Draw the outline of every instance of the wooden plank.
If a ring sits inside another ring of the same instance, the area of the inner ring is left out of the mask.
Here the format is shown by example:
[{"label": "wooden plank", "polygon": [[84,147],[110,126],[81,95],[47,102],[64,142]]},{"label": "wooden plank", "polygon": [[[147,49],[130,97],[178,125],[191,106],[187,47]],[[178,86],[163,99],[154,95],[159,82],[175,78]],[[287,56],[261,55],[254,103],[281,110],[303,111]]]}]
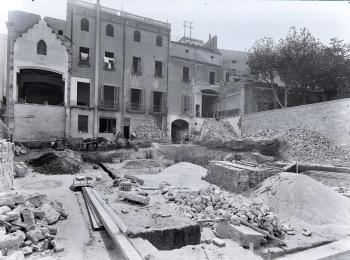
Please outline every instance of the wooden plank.
[{"label": "wooden plank", "polygon": [[88,195],[87,195],[85,191],[83,191],[83,197],[84,197],[87,208],[89,215],[92,226],[94,230],[99,230],[103,228],[103,224],[100,219],[90,200]]},{"label": "wooden plank", "polygon": [[105,228],[114,242],[120,249],[126,259],[131,260],[144,260],[141,254],[133,245],[130,241],[114,221],[112,215],[109,214],[105,208],[105,206],[100,203],[101,199],[93,189],[89,188],[83,188],[86,192],[100,216]]}]

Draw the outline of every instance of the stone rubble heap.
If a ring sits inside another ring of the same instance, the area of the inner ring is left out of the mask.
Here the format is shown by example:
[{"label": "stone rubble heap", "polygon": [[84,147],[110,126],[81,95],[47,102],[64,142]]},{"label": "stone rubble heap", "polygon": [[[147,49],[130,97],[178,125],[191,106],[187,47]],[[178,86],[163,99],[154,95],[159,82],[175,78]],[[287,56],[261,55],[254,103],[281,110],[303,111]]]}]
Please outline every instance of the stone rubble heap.
[{"label": "stone rubble heap", "polygon": [[136,135],[138,140],[162,140],[164,137],[164,133],[155,125],[154,121],[150,120],[148,121],[144,121],[136,127],[135,132]]},{"label": "stone rubble heap", "polygon": [[201,145],[210,146],[219,146],[231,141],[231,140],[236,139],[237,139],[237,135],[234,130],[232,126],[227,122],[222,121],[220,120],[212,119],[208,119],[204,121],[201,129],[200,136],[195,139],[194,142]]},{"label": "stone rubble heap", "polygon": [[14,250],[24,255],[28,255],[34,252],[40,252],[45,255],[64,250],[63,243],[56,238],[57,228],[50,226],[60,220],[68,218],[68,211],[59,201],[51,201],[47,199],[46,195],[41,194],[27,195],[16,193],[2,193],[0,199],[0,255],[6,255]]},{"label": "stone rubble heap", "polygon": [[254,202],[240,195],[236,196],[231,195],[230,193],[222,190],[216,186],[212,185],[195,192],[193,191],[179,191],[175,193],[169,191],[166,195],[167,200],[174,203],[179,204],[180,208],[186,216],[199,220],[202,219],[213,219],[217,217],[221,217],[232,222],[234,224],[239,225],[240,223],[238,217],[262,229],[267,231],[272,235],[279,236],[285,232],[282,225],[276,215],[267,207],[261,203]]},{"label": "stone rubble heap", "polygon": [[337,160],[340,162],[345,162],[350,160],[350,154],[334,144],[327,138],[316,131],[304,129],[296,128],[291,129],[284,130],[280,130],[268,129],[262,130],[252,135],[254,137],[270,137],[268,138],[276,137],[285,140],[288,147],[289,148],[282,152],[282,158],[289,160],[311,162],[320,163],[324,163],[331,160]]}]

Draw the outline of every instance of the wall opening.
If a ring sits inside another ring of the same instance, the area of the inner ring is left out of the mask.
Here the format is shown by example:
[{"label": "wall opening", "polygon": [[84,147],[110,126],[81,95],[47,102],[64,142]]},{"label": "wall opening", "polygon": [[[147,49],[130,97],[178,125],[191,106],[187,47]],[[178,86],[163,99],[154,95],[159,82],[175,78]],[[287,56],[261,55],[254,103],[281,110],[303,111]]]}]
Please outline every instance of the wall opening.
[{"label": "wall opening", "polygon": [[102,133],[115,133],[116,129],[116,119],[112,118],[100,118],[99,121],[99,132]]},{"label": "wall opening", "polygon": [[189,136],[189,124],[187,121],[180,119],[173,121],[171,125],[171,134],[172,142],[175,143],[180,143],[185,141],[188,140]]},{"label": "wall opening", "polygon": [[77,85],[77,105],[80,106],[89,106],[90,104],[90,83],[78,82]]},{"label": "wall opening", "polygon": [[130,91],[130,110],[133,111],[139,112],[143,111],[143,92],[141,89],[137,89],[131,88]]},{"label": "wall opening", "polygon": [[52,105],[64,105],[64,88],[65,84],[63,80],[61,74],[45,70],[37,69],[21,69],[19,73],[17,73],[18,95],[18,102],[27,103],[39,104]]},{"label": "wall opening", "polygon": [[202,93],[202,117],[210,118],[215,117],[216,107],[216,105],[218,101],[219,96],[218,93],[212,90],[203,90],[201,91]]}]

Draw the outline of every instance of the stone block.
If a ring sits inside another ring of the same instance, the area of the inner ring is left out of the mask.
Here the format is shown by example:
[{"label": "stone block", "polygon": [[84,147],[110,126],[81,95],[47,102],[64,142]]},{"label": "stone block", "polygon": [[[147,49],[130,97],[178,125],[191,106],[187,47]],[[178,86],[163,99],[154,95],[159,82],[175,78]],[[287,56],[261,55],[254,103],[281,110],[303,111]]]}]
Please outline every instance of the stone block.
[{"label": "stone block", "polygon": [[249,243],[253,243],[254,249],[258,249],[263,240],[263,235],[248,227],[242,225],[238,226],[225,222],[220,222],[215,225],[215,231],[217,235],[218,236],[222,238],[230,239],[237,242],[242,246],[245,247],[249,247]]},{"label": "stone block", "polygon": [[5,205],[6,206],[1,206],[0,209],[0,215],[3,215],[7,212],[11,211],[11,208],[10,207]]},{"label": "stone block", "polygon": [[29,209],[25,209],[21,211],[22,218],[24,223],[28,225],[34,225],[35,223],[35,218],[33,213],[32,210]]},{"label": "stone block", "polygon": [[53,224],[58,221],[59,217],[60,217],[60,213],[55,210],[52,206],[47,203],[45,203],[38,209],[45,212],[45,215],[44,220],[46,220],[49,225]]},{"label": "stone block", "polygon": [[11,249],[18,249],[20,245],[24,242],[25,236],[23,232],[18,230],[16,232],[5,235],[1,235],[0,238],[0,249],[6,249],[4,248]]},{"label": "stone block", "polygon": [[39,241],[43,240],[44,239],[49,235],[49,229],[45,227],[41,227],[43,228],[39,228],[32,230],[28,231],[26,235],[28,239],[32,241],[33,243]]},{"label": "stone block", "polygon": [[9,212],[6,212],[5,216],[8,218],[8,221],[14,221],[20,218],[20,213],[18,211],[14,210]]},{"label": "stone block", "polygon": [[52,242],[51,240],[51,243],[53,247],[55,252],[60,252],[64,250],[64,246],[62,242],[57,240],[53,240]]}]

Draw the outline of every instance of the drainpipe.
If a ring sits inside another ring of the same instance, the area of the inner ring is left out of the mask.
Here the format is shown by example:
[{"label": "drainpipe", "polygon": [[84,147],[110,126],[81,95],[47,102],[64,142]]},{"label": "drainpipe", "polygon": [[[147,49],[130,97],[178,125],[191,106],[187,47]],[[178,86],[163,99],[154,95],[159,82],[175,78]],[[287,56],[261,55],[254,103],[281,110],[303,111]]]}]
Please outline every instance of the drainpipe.
[{"label": "drainpipe", "polygon": [[125,47],[126,41],[126,21],[124,17],[123,20],[123,54],[122,73],[122,80],[121,99],[121,121],[120,119],[121,125],[121,133],[123,137],[124,135],[124,105],[125,97],[124,99],[125,87],[125,63],[126,51]]},{"label": "drainpipe", "polygon": [[[166,83],[167,89],[167,112],[166,125],[165,132],[167,136],[168,134],[168,121],[169,119],[169,124],[170,126],[169,113],[168,107],[169,89],[169,71],[170,53],[170,41],[171,33],[169,29],[168,34],[168,41],[167,58],[167,79]],[[167,26],[168,28],[168,25]]]},{"label": "drainpipe", "polygon": [[98,122],[98,108],[99,78],[99,62],[100,42],[100,0],[97,0],[96,7],[96,32],[95,39],[96,37],[95,48],[95,74],[94,95],[94,107],[93,128],[93,137],[96,137],[98,130],[97,124]]}]

